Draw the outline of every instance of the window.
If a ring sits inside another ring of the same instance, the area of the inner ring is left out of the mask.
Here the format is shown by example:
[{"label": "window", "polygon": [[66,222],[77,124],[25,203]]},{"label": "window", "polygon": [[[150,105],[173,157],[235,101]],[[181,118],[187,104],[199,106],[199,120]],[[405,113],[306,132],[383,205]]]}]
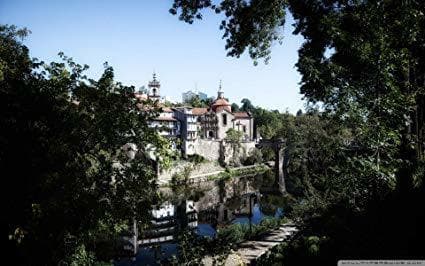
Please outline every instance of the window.
[{"label": "window", "polygon": [[227,114],[222,114],[222,121],[224,126],[228,125],[227,124]]},{"label": "window", "polygon": [[243,125],[243,132],[246,133],[246,127],[247,126]]}]

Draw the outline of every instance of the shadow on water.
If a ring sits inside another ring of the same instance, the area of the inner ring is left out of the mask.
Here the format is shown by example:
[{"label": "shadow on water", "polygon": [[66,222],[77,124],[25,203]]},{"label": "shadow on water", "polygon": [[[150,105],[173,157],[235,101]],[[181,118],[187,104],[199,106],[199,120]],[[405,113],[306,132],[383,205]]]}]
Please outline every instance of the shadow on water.
[{"label": "shadow on water", "polygon": [[270,178],[267,174],[216,180],[170,188],[161,188],[161,192],[166,200],[160,205],[153,208],[152,213],[152,224],[150,228],[139,232],[139,247],[137,255],[131,258],[123,258],[115,263],[115,265],[159,265],[160,261],[177,255],[176,235],[181,231],[189,229],[194,231],[198,236],[214,238],[218,229],[234,224],[259,224],[265,217],[283,217],[285,203],[281,194],[273,188]]}]

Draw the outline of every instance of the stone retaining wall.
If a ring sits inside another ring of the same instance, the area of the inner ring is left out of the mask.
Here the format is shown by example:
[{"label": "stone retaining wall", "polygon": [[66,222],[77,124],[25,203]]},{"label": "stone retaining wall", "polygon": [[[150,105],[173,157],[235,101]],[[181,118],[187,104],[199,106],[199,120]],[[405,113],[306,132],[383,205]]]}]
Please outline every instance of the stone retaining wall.
[{"label": "stone retaining wall", "polygon": [[[212,140],[198,139],[195,143],[195,153],[202,156],[208,160],[214,161],[218,161],[220,158],[220,150],[223,149],[224,151],[224,160],[227,164],[230,161],[233,155],[233,150],[231,144],[223,141],[216,140]],[[243,157],[248,155],[251,150],[255,148],[255,141],[250,141],[248,142],[242,142],[241,147],[239,151],[239,156]]]}]

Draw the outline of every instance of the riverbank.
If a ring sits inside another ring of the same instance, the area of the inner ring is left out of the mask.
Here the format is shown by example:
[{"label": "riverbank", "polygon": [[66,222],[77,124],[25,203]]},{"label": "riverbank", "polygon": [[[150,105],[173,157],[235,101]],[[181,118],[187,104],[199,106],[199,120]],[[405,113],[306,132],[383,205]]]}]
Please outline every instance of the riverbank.
[{"label": "riverbank", "polygon": [[[179,184],[183,183],[190,184],[214,180],[230,178],[233,177],[246,176],[264,173],[264,172],[270,168],[265,164],[257,164],[255,165],[243,166],[231,168],[215,168],[214,171],[206,172],[199,172],[199,168],[203,166],[193,166],[196,171],[187,171],[188,178],[184,173],[185,169],[180,170],[180,172],[174,172],[173,176],[167,175],[159,176],[158,180],[158,184],[162,187],[166,187],[173,183],[174,184]],[[188,167],[192,167],[192,166],[185,166]]]},{"label": "riverbank", "polygon": [[[227,266],[246,265],[250,265],[254,264],[256,260],[265,254],[274,247],[280,244],[289,238],[293,233],[297,232],[297,229],[293,223],[286,223],[275,230],[271,230],[270,232],[263,234],[259,240],[253,240],[245,241],[239,245],[238,249],[230,253],[225,260],[224,265]],[[207,257],[202,260],[204,265],[214,265],[213,260],[214,261],[212,257]]]}]

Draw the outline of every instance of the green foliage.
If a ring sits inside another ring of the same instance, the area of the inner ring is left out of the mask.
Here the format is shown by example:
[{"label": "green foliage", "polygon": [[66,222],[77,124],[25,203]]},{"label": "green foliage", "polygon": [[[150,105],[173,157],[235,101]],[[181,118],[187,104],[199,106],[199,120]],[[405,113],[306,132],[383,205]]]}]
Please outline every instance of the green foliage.
[{"label": "green foliage", "polygon": [[[301,91],[311,108],[306,114],[298,113],[296,117],[288,119],[285,125],[279,114],[257,112],[259,133],[268,138],[285,136],[288,144],[288,181],[301,201],[294,208],[294,214],[309,228],[301,232],[300,238],[291,243],[283,256],[284,262],[312,265],[334,265],[337,257],[376,257],[378,252],[382,257],[411,257],[420,253],[416,247],[421,245],[424,233],[422,228],[415,225],[424,223],[423,208],[413,202],[423,200],[425,104],[424,76],[425,62],[425,5],[419,1],[297,1],[222,1],[213,8],[226,11],[223,25],[230,56],[237,56],[254,45],[255,49],[267,52],[254,54],[268,59],[269,44],[240,42],[264,34],[266,42],[278,32],[283,21],[282,15],[288,7],[295,20],[295,33],[303,36],[305,41],[299,51],[299,59],[296,66],[302,76]],[[189,4],[183,1],[175,1],[173,11],[180,11],[180,18],[190,22],[204,7],[213,7],[211,1],[201,1],[199,6]],[[386,225],[377,214],[378,210],[381,216],[394,216],[394,211],[404,213],[406,221],[399,221],[411,229],[392,239],[384,237],[392,232],[390,224],[398,226],[391,218]],[[256,21],[270,19],[275,22],[265,27],[251,27]],[[398,207],[382,212],[376,205],[377,201],[386,207],[391,203]],[[371,222],[376,226],[373,231],[362,225]],[[407,245],[413,240],[419,243],[415,245],[409,244],[412,249],[408,252]],[[320,106],[321,112],[314,110],[313,106]],[[348,216],[361,224],[351,223]],[[331,226],[323,226],[330,219]],[[271,7],[276,10],[265,14]],[[262,117],[267,121],[274,121],[263,124]],[[370,241],[360,240],[360,235]],[[404,204],[396,203],[395,198]]]},{"label": "green foliage", "polygon": [[255,108],[249,99],[245,98],[241,100],[242,105],[240,109],[242,111],[248,112],[252,113],[255,109]]},{"label": "green foliage", "polygon": [[248,155],[245,159],[243,163],[245,165],[251,165],[258,164],[262,163],[263,159],[263,156],[261,150],[255,148],[250,151]]},{"label": "green foliage", "polygon": [[217,13],[222,13],[226,16],[221,22],[220,29],[224,30],[223,38],[227,41],[225,47],[228,51],[228,55],[239,57],[247,48],[250,56],[254,59],[255,64],[257,59],[264,58],[267,63],[270,57],[270,49],[274,41],[282,41],[283,26],[285,21],[285,8],[287,5],[287,0],[275,0],[263,1],[259,0],[247,1],[242,0],[232,1],[222,1],[216,4],[209,0],[193,1],[174,0],[174,4],[170,10],[170,14],[179,14],[179,19],[191,24],[197,19],[202,19],[203,16],[201,10],[205,8],[209,8]]},{"label": "green foliage", "polygon": [[213,99],[211,98],[204,99],[200,99],[198,95],[193,96],[195,97],[189,98],[191,99],[187,102],[185,103],[192,107],[198,107],[209,108],[211,105],[213,101]]},{"label": "green foliage", "polygon": [[238,244],[244,241],[258,239],[264,234],[278,228],[281,224],[286,222],[286,219],[274,218],[265,218],[257,225],[252,223],[251,227],[247,224],[234,224],[230,225],[218,230],[217,234],[217,238],[218,238],[232,246],[232,248],[236,248]]},{"label": "green foliage", "polygon": [[186,103],[193,107],[205,107],[203,103],[199,97],[199,95],[198,97],[197,95],[193,97]]},{"label": "green foliage", "polygon": [[102,262],[97,261],[95,255],[91,252],[87,251],[84,245],[81,245],[76,248],[75,253],[70,256],[66,263],[71,266],[92,266],[90,265],[97,266],[110,266],[114,265],[112,263]]},{"label": "green foliage", "polygon": [[[106,63],[104,72],[99,80],[88,79],[83,72],[89,67],[80,65],[62,53],[58,54],[63,62],[46,64],[29,58],[29,51],[20,41],[28,31],[0,25],[0,99],[1,103],[0,164],[4,175],[1,204],[4,213],[2,222],[9,237],[5,245],[15,264],[56,264],[72,255],[77,264],[97,259],[100,254],[95,254],[97,242],[106,238],[113,240],[134,216],[143,224],[149,221],[148,209],[157,198],[155,164],[149,157],[154,156],[164,163],[167,161],[169,143],[148,126],[147,121],[156,113],[140,111],[133,95],[134,87],[128,87],[114,81],[114,70]],[[138,149],[134,158],[129,158],[123,148],[129,143],[134,143]],[[69,237],[74,240],[72,246],[65,243]],[[108,259],[114,254],[101,254]]]},{"label": "green foliage", "polygon": [[190,177],[191,172],[193,171],[193,167],[191,166],[185,166],[181,172],[177,172],[172,175],[172,178],[171,183],[173,187],[178,186],[181,184],[186,184]]},{"label": "green foliage", "polygon": [[243,132],[231,128],[226,131],[226,141],[230,143],[232,150],[232,158],[230,164],[234,166],[239,166],[240,164],[240,155],[241,143],[243,135]]},{"label": "green foliage", "polygon": [[192,154],[194,155],[189,155],[187,160],[190,162],[191,162],[195,164],[200,164],[206,161],[206,160],[203,156],[196,154]]},{"label": "green foliage", "polygon": [[181,232],[178,236],[179,250],[178,256],[173,263],[177,263],[187,265],[199,265],[204,257],[208,256],[212,256],[215,261],[221,265],[229,254],[231,249],[236,249],[238,245],[244,241],[258,239],[264,234],[278,228],[282,224],[288,221],[284,219],[272,218],[266,218],[259,224],[250,226],[246,224],[232,224],[217,230],[217,235],[213,238],[197,236],[194,232],[188,231]]},{"label": "green foliage", "polygon": [[232,128],[231,128],[227,130],[226,135],[226,140],[233,143],[240,143],[241,139],[242,139],[243,133],[240,131],[236,130]]}]

